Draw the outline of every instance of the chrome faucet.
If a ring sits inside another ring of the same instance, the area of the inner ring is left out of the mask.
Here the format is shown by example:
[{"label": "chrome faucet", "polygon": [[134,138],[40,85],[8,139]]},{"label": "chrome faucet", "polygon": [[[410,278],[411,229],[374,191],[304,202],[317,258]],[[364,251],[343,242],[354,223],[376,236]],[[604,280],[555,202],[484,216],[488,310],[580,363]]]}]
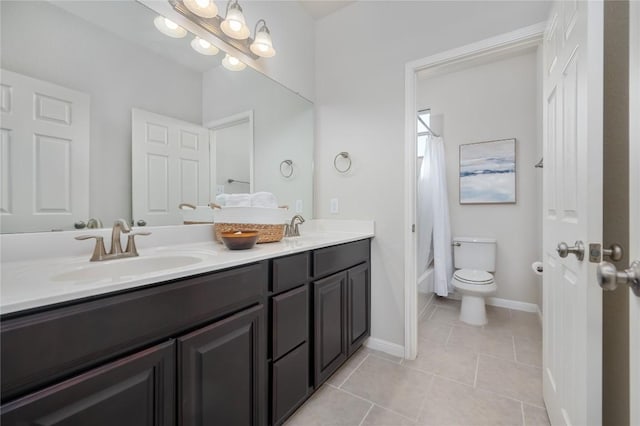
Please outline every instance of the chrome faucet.
[{"label": "chrome faucet", "polygon": [[[300,236],[299,229],[299,224],[303,224],[306,220],[300,215],[298,214],[292,217],[290,224],[286,224],[285,227],[285,237],[295,237]],[[297,223],[295,222],[298,221]]]},{"label": "chrome faucet", "polygon": [[[135,242],[135,236],[139,235],[143,236],[150,235],[150,232],[143,232],[131,233],[131,229],[124,219],[117,219],[113,225],[111,237],[111,247],[108,253],[106,251],[103,237],[96,235],[83,235],[74,238],[78,240],[84,240],[94,238],[96,239],[96,244],[92,255],[89,261],[99,261],[139,256]],[[121,241],[121,233],[128,234],[126,249],[123,252]]]}]

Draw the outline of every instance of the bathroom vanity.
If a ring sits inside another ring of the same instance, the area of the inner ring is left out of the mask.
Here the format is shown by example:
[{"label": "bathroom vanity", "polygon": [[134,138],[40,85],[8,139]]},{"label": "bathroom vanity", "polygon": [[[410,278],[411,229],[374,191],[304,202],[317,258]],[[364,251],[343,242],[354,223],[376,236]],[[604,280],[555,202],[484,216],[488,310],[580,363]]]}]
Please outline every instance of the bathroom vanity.
[{"label": "bathroom vanity", "polygon": [[250,260],[229,267],[226,261],[231,254],[218,247],[220,258],[194,268],[183,268],[180,278],[147,280],[127,288],[3,314],[1,328],[2,424],[171,425],[254,425],[281,424],[357,349],[370,334],[370,234],[336,233],[333,238],[312,238],[306,243],[281,242],[268,245],[263,252],[240,254]]}]

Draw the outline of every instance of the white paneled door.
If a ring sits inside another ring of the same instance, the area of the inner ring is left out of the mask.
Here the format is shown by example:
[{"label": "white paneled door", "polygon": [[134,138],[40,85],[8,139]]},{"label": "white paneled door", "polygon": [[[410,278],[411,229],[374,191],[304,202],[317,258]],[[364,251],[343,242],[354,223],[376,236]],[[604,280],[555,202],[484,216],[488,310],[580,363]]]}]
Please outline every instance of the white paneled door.
[{"label": "white paneled door", "polygon": [[[602,242],[602,200],[603,30],[603,1],[557,1],[553,5],[543,45],[543,119],[544,123],[543,216],[543,246],[544,268],[543,291],[544,314],[543,329],[543,381],[544,399],[553,425],[583,425],[600,424],[602,420],[602,292],[596,278],[596,264],[589,263],[587,250],[588,242]],[[576,252],[581,241],[585,247],[585,256],[581,260]],[[566,243],[568,250],[557,250],[559,243]]]},{"label": "white paneled door", "polygon": [[[630,129],[629,149],[630,155],[629,169],[630,195],[629,199],[630,211],[630,246],[629,259],[640,261],[640,122],[638,118],[640,114],[640,2],[631,0],[630,5]],[[640,299],[630,290],[629,328],[630,334],[630,425],[640,425],[640,364],[637,360],[640,360]]]},{"label": "white paneled door", "polygon": [[74,222],[87,220],[89,216],[89,155],[90,133],[90,104],[89,95],[44,81],[2,69],[0,79],[0,105],[2,122],[0,132],[0,166],[1,174],[0,211],[1,229],[2,233],[73,229]]},{"label": "white paneled door", "polygon": [[148,225],[174,225],[182,222],[182,217],[178,208],[179,204],[205,205],[209,203],[210,172],[209,161],[209,131],[201,126],[165,116],[138,109],[132,109],[132,205],[134,224],[143,219]]}]

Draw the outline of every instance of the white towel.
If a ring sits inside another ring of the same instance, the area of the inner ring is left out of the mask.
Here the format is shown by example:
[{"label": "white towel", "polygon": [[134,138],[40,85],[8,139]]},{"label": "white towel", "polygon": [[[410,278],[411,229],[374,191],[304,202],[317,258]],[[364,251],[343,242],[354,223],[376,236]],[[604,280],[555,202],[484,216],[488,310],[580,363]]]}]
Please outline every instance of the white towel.
[{"label": "white towel", "polygon": [[227,201],[228,194],[224,193],[221,193],[216,196],[216,204],[220,206],[225,206]]},{"label": "white towel", "polygon": [[227,194],[226,203],[225,205],[228,207],[251,207],[251,198],[250,194],[242,193],[236,194]]},{"label": "white towel", "polygon": [[257,192],[251,195],[251,207],[277,208],[278,206],[277,199],[272,193],[268,192]]}]

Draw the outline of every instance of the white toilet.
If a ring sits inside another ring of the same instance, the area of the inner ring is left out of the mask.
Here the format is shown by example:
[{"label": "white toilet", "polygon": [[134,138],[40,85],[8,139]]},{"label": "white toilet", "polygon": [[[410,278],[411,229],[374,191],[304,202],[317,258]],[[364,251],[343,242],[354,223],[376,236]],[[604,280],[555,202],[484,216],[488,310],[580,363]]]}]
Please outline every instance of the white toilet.
[{"label": "white toilet", "polygon": [[496,250],[496,240],[486,238],[454,237],[453,241],[454,251],[454,263],[455,271],[451,283],[462,296],[460,321],[473,325],[483,325],[487,323],[485,304],[485,297],[495,294],[497,287],[491,272],[495,272]]}]

